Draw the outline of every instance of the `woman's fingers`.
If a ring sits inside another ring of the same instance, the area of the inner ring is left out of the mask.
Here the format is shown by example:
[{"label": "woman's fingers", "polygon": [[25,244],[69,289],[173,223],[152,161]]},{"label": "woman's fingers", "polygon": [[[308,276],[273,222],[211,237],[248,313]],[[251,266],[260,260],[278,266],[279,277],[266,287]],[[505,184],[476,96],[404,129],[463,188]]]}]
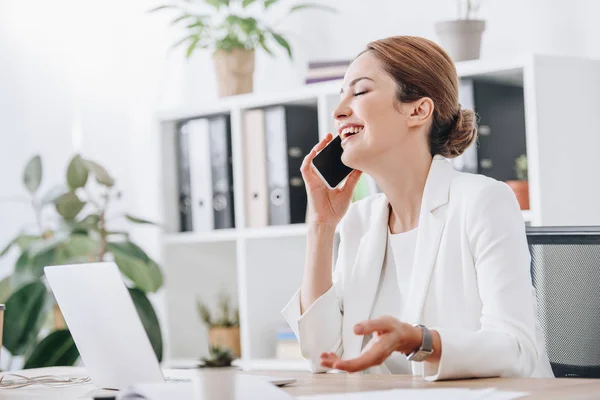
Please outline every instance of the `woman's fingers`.
[{"label": "woman's fingers", "polygon": [[362,171],[357,170],[353,170],[347,178],[346,181],[341,189],[342,191],[346,191],[353,192],[355,188],[359,181],[362,174]]},{"label": "woman's fingers", "polygon": [[376,332],[388,332],[394,328],[394,320],[385,316],[374,319],[365,321],[359,323],[354,326],[354,333],[358,335],[367,335]]},{"label": "woman's fingers", "polygon": [[361,354],[359,357],[349,360],[340,360],[334,363],[333,364],[333,368],[350,372],[354,372],[361,371],[373,366],[380,365],[389,355],[384,350],[383,346],[374,345],[369,349]]},{"label": "woman's fingers", "polygon": [[317,154],[320,151],[330,143],[333,137],[329,132],[319,143],[317,143],[305,157],[302,164],[300,169],[303,174],[309,174],[312,172],[314,175],[314,171],[312,171],[310,164]]},{"label": "woman's fingers", "polygon": [[328,368],[333,368],[333,366],[336,362],[340,360],[339,356],[337,354],[333,353],[322,353],[321,356],[321,366]]}]

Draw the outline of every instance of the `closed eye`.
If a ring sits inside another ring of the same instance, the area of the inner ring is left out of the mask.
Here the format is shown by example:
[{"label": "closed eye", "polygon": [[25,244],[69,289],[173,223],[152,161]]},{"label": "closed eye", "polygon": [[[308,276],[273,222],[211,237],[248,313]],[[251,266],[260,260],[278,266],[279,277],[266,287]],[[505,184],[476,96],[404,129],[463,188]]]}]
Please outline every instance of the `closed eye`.
[{"label": "closed eye", "polygon": [[355,93],[354,94],[355,97],[366,94],[367,92],[368,91],[364,91]]}]

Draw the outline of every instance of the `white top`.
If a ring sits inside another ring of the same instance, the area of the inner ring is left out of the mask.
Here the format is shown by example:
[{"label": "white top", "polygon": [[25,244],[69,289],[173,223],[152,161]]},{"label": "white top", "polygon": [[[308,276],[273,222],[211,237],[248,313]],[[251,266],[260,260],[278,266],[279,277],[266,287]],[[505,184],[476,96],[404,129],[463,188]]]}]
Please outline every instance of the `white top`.
[{"label": "white top", "polygon": [[[405,308],[408,303],[408,298],[410,291],[410,282],[412,274],[417,235],[417,229],[397,234],[391,234],[388,228],[388,241],[380,278],[378,290],[371,315],[371,319],[386,315],[390,315],[402,321],[405,314]],[[407,374],[412,374],[410,363],[403,354],[395,352],[380,366],[381,370],[368,372]],[[372,335],[367,335],[363,341],[363,347],[367,345]]]}]

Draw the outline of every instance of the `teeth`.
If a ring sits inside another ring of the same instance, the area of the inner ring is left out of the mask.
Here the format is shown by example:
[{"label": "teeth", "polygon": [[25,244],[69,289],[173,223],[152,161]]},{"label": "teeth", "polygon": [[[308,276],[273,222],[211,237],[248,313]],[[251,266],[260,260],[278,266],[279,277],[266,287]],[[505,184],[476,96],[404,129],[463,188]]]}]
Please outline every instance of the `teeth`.
[{"label": "teeth", "polygon": [[355,126],[353,127],[348,127],[343,129],[342,131],[342,135],[345,136],[349,134],[354,134],[359,132],[364,128],[362,127]]}]

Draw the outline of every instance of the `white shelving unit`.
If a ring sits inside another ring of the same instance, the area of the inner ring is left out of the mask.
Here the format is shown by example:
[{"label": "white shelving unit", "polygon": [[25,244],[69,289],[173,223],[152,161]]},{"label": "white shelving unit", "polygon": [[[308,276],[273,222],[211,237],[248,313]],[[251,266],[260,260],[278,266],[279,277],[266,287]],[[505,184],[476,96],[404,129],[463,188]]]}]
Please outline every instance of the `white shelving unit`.
[{"label": "white shelving unit", "polygon": [[[311,85],[280,93],[242,95],[214,102],[192,109],[171,110],[160,115],[162,148],[161,165],[162,169],[163,217],[166,227],[162,242],[162,262],[166,275],[168,326],[167,357],[197,357],[207,353],[206,331],[200,322],[196,310],[196,298],[200,297],[213,305],[218,292],[223,290],[236,298],[240,308],[242,351],[243,362],[250,366],[255,361],[263,364],[275,356],[275,330],[285,323],[279,312],[300,284],[303,272],[307,227],[303,224],[252,229],[245,228],[244,177],[242,117],[245,110],[279,104],[311,104],[318,110],[320,137],[335,130],[331,114],[339,98],[340,81]],[[600,180],[596,176],[600,136],[598,132],[600,119],[600,62],[595,60],[542,56],[530,56],[511,60],[478,60],[456,64],[459,76],[506,83],[523,87],[525,104],[526,144],[528,157],[531,210],[523,212],[524,220],[533,225],[581,225],[600,224]],[[175,142],[177,121],[225,113],[231,115],[236,229],[201,233],[179,233]],[[293,362],[282,365],[301,365]]]}]

